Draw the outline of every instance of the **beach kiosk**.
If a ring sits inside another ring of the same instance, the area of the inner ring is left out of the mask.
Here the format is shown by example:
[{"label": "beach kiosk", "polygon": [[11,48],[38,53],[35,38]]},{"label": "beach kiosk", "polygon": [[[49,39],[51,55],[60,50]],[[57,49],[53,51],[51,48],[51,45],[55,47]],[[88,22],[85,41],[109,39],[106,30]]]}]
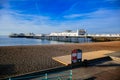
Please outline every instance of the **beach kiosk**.
[{"label": "beach kiosk", "polygon": [[82,61],[82,50],[78,49],[74,49],[71,54],[71,63],[73,64],[77,63],[81,63]]}]

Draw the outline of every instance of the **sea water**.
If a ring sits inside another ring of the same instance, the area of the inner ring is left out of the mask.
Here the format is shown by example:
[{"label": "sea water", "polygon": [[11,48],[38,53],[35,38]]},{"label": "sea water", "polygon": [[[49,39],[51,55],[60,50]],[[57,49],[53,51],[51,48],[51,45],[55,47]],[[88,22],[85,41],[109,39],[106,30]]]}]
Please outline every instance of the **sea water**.
[{"label": "sea water", "polygon": [[[0,34],[0,46],[11,46],[24,45],[42,45],[55,44],[61,44],[74,43],[72,42],[63,42],[57,41],[43,40],[39,39],[25,38],[11,38],[8,36],[1,36]],[[80,39],[79,38],[80,43],[84,43],[84,40]],[[88,42],[91,42],[89,39]]]}]

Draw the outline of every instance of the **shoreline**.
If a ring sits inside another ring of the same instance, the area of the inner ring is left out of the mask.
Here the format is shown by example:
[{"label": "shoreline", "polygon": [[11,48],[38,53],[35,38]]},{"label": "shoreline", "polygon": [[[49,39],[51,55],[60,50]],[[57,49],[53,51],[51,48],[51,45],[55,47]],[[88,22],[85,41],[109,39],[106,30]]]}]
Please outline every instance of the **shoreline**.
[{"label": "shoreline", "polygon": [[[37,45],[25,46],[27,45],[23,46],[0,46],[0,65],[8,66],[8,64],[11,69],[7,70],[9,71],[13,70],[13,72],[12,72],[8,74],[8,73],[4,75],[0,75],[1,76],[3,77],[8,76],[24,74],[32,72],[34,72],[42,70],[56,67],[63,66],[62,64],[57,62],[52,59],[52,57],[61,56],[69,54],[71,54],[71,51],[74,49],[80,49],[84,52],[82,53],[86,52],[102,50],[107,50],[120,51],[120,41],[114,41],[110,42],[99,42],[85,43],[81,44],[81,43],[60,44],[44,45]],[[6,68],[8,68],[7,66]]]},{"label": "shoreline", "polygon": [[56,44],[39,44],[35,45],[37,44],[27,45],[16,45],[4,46],[0,46],[0,48],[3,47],[29,47],[42,46],[50,46],[59,45],[57,46],[62,45],[77,45],[75,44],[80,45],[85,44],[83,45],[88,44],[92,44],[97,43],[98,44],[103,43],[107,43],[118,42],[119,44],[120,41],[106,41],[102,42],[103,41],[99,42],[91,42],[79,43],[71,43],[73,42],[69,43],[70,42],[66,43],[68,42],[64,43],[58,44],[60,43]]}]

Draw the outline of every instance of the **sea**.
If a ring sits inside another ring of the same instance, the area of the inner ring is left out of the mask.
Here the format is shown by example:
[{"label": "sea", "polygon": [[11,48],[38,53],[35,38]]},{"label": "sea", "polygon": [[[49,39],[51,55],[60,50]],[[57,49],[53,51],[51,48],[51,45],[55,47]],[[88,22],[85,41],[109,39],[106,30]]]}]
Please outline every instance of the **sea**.
[{"label": "sea", "polygon": [[[57,41],[43,40],[39,39],[25,38],[11,38],[8,36],[6,36],[0,35],[0,46],[15,46],[28,45],[43,45],[56,44],[62,44],[75,43],[73,42],[63,42]],[[85,43],[83,39],[79,39],[79,43]],[[92,42],[89,38],[87,42]]]}]

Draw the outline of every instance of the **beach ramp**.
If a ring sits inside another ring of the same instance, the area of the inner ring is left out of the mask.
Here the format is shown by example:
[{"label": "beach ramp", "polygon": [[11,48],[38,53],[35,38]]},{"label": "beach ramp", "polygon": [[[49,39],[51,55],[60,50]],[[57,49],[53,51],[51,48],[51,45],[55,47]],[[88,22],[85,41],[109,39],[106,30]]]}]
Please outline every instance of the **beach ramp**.
[{"label": "beach ramp", "polygon": [[[107,57],[109,56],[105,54],[113,53],[116,51],[104,50],[100,50],[98,51],[86,52],[82,53],[82,61],[86,59],[89,61],[90,60],[95,60],[101,58]],[[66,66],[70,64],[71,64],[71,55],[66,55],[62,56],[52,57],[52,59],[65,65]]]}]

